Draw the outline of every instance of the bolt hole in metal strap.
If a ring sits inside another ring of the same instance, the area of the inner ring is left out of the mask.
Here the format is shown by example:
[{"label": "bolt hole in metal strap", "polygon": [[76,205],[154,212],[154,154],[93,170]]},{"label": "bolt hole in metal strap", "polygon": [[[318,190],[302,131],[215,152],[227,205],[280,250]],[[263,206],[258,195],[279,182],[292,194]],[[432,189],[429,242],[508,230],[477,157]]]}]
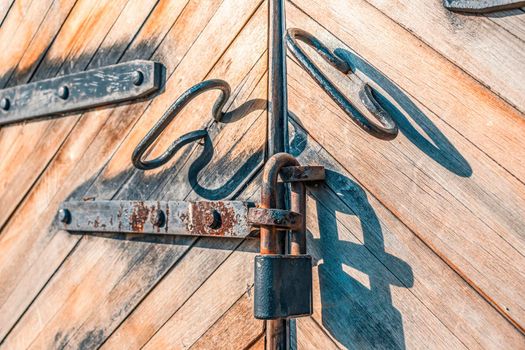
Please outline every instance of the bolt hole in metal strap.
[{"label": "bolt hole in metal strap", "polygon": [[204,129],[193,131],[182,136],[173,142],[163,154],[156,158],[151,160],[144,160],[143,158],[145,153],[182,109],[195,98],[206,91],[213,90],[220,90],[221,92],[213,107],[212,112],[215,121],[220,122],[224,115],[222,109],[231,95],[231,88],[227,82],[219,79],[211,79],[195,85],[182,94],[169,108],[151,130],[147,134],[142,141],[138,144],[133,153],[132,158],[133,165],[137,168],[143,170],[151,170],[166,164],[183,146],[194,141],[205,138],[209,133]]},{"label": "bolt hole in metal strap", "polygon": [[312,35],[303,30],[295,28],[287,29],[286,40],[288,48],[301,65],[309,74],[343,110],[355,123],[368,133],[378,138],[386,140],[394,139],[398,133],[398,127],[396,123],[392,118],[381,106],[373,96],[371,87],[364,82],[359,91],[359,97],[360,101],[364,106],[375,118],[379,124],[368,118],[352,104],[349,100],[320,70],[313,62],[298,44],[297,40],[300,40],[312,47],[320,56],[332,66],[344,74],[348,74],[352,72],[351,67],[343,60],[330,51],[325,45]]}]

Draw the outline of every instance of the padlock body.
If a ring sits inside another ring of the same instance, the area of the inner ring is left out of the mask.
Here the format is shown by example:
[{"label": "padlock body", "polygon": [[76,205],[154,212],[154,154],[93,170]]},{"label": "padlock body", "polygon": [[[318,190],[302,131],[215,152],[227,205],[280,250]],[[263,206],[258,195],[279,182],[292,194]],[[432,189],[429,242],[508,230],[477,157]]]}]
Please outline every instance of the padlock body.
[{"label": "padlock body", "polygon": [[257,255],[255,259],[254,302],[254,312],[255,318],[264,320],[283,318],[291,318],[312,315],[312,258],[308,255]]}]

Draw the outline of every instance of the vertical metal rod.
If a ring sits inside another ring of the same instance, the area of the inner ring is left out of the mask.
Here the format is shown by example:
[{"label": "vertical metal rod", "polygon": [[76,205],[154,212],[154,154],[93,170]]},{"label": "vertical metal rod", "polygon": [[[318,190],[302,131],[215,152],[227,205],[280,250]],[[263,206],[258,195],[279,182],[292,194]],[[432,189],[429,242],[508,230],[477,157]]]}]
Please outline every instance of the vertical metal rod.
[{"label": "vertical metal rod", "polygon": [[[269,0],[268,41],[268,65],[269,69],[268,92],[268,113],[267,134],[268,140],[266,153],[268,158],[280,152],[288,152],[288,114],[286,68],[286,50],[284,41],[285,27],[285,7],[284,0]],[[285,319],[266,320],[266,334],[265,349],[289,349],[289,321]],[[287,192],[285,186],[281,184],[276,187],[276,208],[285,209],[287,201]],[[276,254],[285,254],[286,240],[283,234],[276,242],[277,248]]]},{"label": "vertical metal rod", "polygon": [[269,31],[268,42],[269,46],[268,55],[268,67],[269,71],[268,92],[269,107],[268,116],[268,158],[277,153],[284,152],[288,152],[288,112],[287,91],[286,68],[286,49],[284,40],[285,30],[285,9],[284,0],[269,0]]},{"label": "vertical metal rod", "polygon": [[290,255],[297,255],[306,254],[306,191],[305,184],[301,182],[293,182],[291,188],[291,211],[302,214],[303,218],[301,226],[298,230],[293,230],[290,235]]}]

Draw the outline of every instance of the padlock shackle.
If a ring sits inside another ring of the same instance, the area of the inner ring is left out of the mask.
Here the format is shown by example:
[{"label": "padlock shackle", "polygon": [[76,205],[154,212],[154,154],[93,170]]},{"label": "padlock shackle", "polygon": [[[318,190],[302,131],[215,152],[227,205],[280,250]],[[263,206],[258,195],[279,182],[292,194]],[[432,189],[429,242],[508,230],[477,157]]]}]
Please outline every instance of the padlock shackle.
[{"label": "padlock shackle", "polygon": [[[272,208],[276,208],[277,202],[277,184],[279,173],[283,167],[292,166],[299,166],[299,162],[291,155],[287,153],[277,153],[267,160],[263,172],[261,194],[261,208],[271,209]],[[260,231],[260,254],[280,254],[276,227],[261,226]]]}]

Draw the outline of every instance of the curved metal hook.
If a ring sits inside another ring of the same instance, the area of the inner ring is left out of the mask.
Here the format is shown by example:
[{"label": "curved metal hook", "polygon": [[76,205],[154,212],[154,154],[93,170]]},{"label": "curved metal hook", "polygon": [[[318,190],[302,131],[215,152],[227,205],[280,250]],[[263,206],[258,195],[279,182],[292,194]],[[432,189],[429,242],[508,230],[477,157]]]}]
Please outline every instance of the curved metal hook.
[{"label": "curved metal hook", "polygon": [[332,66],[341,72],[347,74],[352,72],[351,67],[343,60],[338,57],[314,36],[303,30],[295,28],[287,29],[286,40],[287,45],[291,52],[301,65],[308,73],[328,94],[353,121],[365,131],[374,136],[381,139],[388,140],[394,139],[398,133],[398,128],[397,124],[388,113],[381,106],[373,96],[371,87],[365,83],[363,87],[359,92],[359,98],[366,108],[377,120],[379,124],[375,123],[365,116],[360,113],[355,113],[355,108],[345,95],[327,78],[298,45],[297,39],[302,41],[310,46],[326,61]]},{"label": "curved metal hook", "polygon": [[222,110],[231,93],[231,89],[228,83],[219,79],[211,79],[195,85],[182,94],[168,109],[160,119],[137,146],[134,151],[132,157],[132,162],[135,167],[142,170],[150,170],[162,166],[170,160],[180,148],[189,143],[206,137],[209,133],[204,129],[190,132],[180,137],[173,142],[163,154],[156,158],[151,160],[142,160],[144,154],[160,135],[180,111],[192,100],[199,95],[208,90],[218,89],[222,92],[213,106],[212,113],[215,121],[220,122],[225,114]]}]

